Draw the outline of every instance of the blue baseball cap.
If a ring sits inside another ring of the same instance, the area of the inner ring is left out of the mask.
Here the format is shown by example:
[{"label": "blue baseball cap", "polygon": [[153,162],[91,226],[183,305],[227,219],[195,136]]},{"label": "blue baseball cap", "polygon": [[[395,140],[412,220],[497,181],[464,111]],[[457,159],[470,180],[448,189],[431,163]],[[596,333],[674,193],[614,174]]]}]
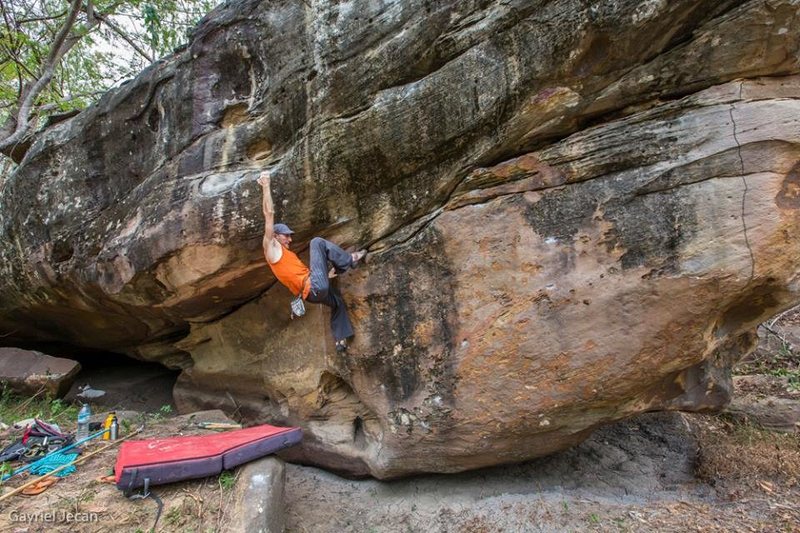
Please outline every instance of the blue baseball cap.
[{"label": "blue baseball cap", "polygon": [[288,225],[282,223],[278,223],[273,226],[273,232],[276,234],[281,234],[290,235],[294,233],[288,226]]}]

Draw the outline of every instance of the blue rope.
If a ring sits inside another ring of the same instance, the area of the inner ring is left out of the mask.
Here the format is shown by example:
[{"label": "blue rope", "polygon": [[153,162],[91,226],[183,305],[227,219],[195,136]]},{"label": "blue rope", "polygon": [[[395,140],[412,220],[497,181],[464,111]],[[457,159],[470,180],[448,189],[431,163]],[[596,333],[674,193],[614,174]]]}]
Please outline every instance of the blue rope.
[{"label": "blue rope", "polygon": [[[108,431],[106,428],[94,434],[89,436],[59,450],[51,453],[53,454],[62,453],[75,448],[89,441],[102,435]],[[0,476],[0,482],[4,481],[14,476],[31,469],[48,457],[47,455],[44,458],[32,463],[21,467],[11,473]]]},{"label": "blue rope", "polygon": [[[37,475],[44,475],[75,460],[79,454],[71,454],[53,453],[36,462],[35,465],[30,468],[30,473]],[[64,477],[76,471],[75,465],[73,465],[53,474],[58,477]]]}]

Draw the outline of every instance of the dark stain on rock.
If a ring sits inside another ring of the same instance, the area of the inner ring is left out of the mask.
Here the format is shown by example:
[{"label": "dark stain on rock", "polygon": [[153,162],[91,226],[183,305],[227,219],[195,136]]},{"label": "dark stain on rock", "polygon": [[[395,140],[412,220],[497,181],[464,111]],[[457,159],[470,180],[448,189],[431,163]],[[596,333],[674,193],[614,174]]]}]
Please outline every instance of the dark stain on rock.
[{"label": "dark stain on rock", "polygon": [[354,445],[360,449],[364,449],[366,444],[366,438],[364,433],[363,422],[362,418],[358,416],[353,419],[353,441]]},{"label": "dark stain on rock", "polygon": [[733,333],[749,328],[755,327],[761,322],[771,316],[779,309],[786,298],[781,295],[787,291],[781,286],[777,285],[773,279],[742,293],[721,315],[714,329],[714,333],[717,338],[723,338]]},{"label": "dark stain on rock", "polygon": [[146,122],[149,129],[154,132],[158,132],[160,121],[160,114],[157,108],[152,108],[148,114]]},{"label": "dark stain on rock", "polygon": [[212,88],[212,96],[217,99],[231,100],[248,97],[251,90],[251,68],[255,68],[260,64],[243,57],[234,46],[219,54],[215,67],[218,74],[217,82]]},{"label": "dark stain on rock", "polygon": [[87,129],[87,134],[82,148],[86,153],[86,158],[84,174],[88,189],[94,189],[93,193],[102,188],[97,186],[97,180],[107,180],[107,171],[105,163],[105,159],[106,151],[104,145],[104,137],[100,123],[97,121],[92,123]]},{"label": "dark stain on rock", "polygon": [[181,154],[178,163],[178,175],[184,176],[196,174],[205,170],[205,153],[207,138],[205,138],[186,148]]},{"label": "dark stain on rock", "polygon": [[678,250],[682,242],[691,240],[696,232],[697,221],[692,202],[686,193],[677,191],[672,192],[630,197],[613,200],[605,206],[605,219],[614,223],[614,239],[610,239],[608,243],[609,250],[616,246],[622,247],[626,251],[620,260],[624,270],[645,266],[657,269],[662,272],[668,273],[677,271]]},{"label": "dark stain on rock", "polygon": [[[561,241],[571,242],[580,229],[590,223],[592,214],[595,210],[598,201],[596,196],[599,191],[594,183],[586,184],[577,184],[545,193],[539,201],[520,207],[528,224],[544,239],[554,237]],[[523,198],[515,198],[512,202],[524,202]]]},{"label": "dark stain on rock", "polygon": [[800,208],[800,163],[797,163],[788,173],[784,180],[780,191],[776,197],[775,201],[777,206],[782,209],[796,209]]},{"label": "dark stain on rock", "polygon": [[424,388],[428,397],[438,397],[435,404],[452,405],[454,397],[455,378],[453,355],[454,338],[451,313],[456,307],[452,285],[454,276],[445,252],[443,239],[436,229],[428,228],[416,238],[410,248],[389,251],[378,258],[381,264],[374,271],[384,273],[371,282],[386,288],[374,291],[365,299],[370,309],[369,330],[372,339],[371,344],[380,347],[378,354],[367,363],[366,372],[376,375],[371,380],[385,385],[387,395],[394,406],[405,401]]},{"label": "dark stain on rock", "polygon": [[[351,178],[348,189],[357,196],[365,198],[386,189],[387,184],[395,183],[402,177],[390,169],[394,166],[392,161],[379,146],[372,146],[364,149],[363,153],[351,161],[346,161],[347,173]],[[381,169],[379,174],[364,173],[363,169],[371,167]]]},{"label": "dark stain on rock", "polygon": [[588,37],[589,41],[584,48],[584,53],[577,63],[574,69],[575,74],[580,77],[584,77],[595,74],[602,69],[608,68],[607,59],[609,55],[609,49],[612,45],[608,37],[602,33],[594,34],[590,33]]},{"label": "dark stain on rock", "polygon": [[[609,252],[619,246],[626,251],[621,259],[622,267],[626,269],[646,266],[666,274],[675,270],[678,252],[681,243],[691,239],[696,231],[697,219],[689,193],[682,190],[673,190],[663,193],[637,195],[635,185],[608,179],[598,179],[571,185],[547,192],[537,201],[521,208],[527,222],[543,239],[554,238],[566,243],[573,242],[581,229],[597,224],[601,218],[613,223],[613,228],[605,233],[604,240]],[[521,197],[511,201],[525,202]]]},{"label": "dark stain on rock", "polygon": [[52,258],[53,262],[58,263],[64,262],[72,258],[74,251],[72,243],[65,240],[58,240],[53,244]]}]

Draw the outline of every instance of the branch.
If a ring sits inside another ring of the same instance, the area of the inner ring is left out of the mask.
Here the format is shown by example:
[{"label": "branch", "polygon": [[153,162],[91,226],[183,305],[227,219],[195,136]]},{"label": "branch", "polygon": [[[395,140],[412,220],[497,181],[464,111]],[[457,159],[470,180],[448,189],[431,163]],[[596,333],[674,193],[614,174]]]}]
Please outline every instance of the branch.
[{"label": "branch", "polygon": [[6,7],[4,1],[0,0],[0,11],[2,14],[7,30],[10,35],[12,32],[12,25],[9,19],[9,11]]},{"label": "branch", "polygon": [[16,37],[16,31],[14,21],[9,17],[10,12],[3,1],[0,0],[0,13],[2,13],[4,23],[9,40],[9,44],[4,46],[11,51],[11,47],[16,51],[19,47],[19,43]]},{"label": "branch", "polygon": [[786,342],[785,335],[782,335],[773,329],[774,322],[772,325],[767,325],[767,323],[763,323],[759,325],[764,328],[766,331],[770,333],[776,337],[780,340],[782,344],[786,344]]},{"label": "branch", "polygon": [[53,103],[49,103],[41,106],[40,105],[39,112],[43,112],[46,113],[58,109],[58,105],[57,105]]},{"label": "branch", "polygon": [[[72,102],[85,98],[96,98],[100,96],[106,92],[105,90],[98,90],[98,91],[75,93],[69,93],[69,98],[63,98],[59,100],[61,104],[65,104],[68,105]],[[55,104],[48,104],[39,108],[46,111],[53,111],[59,109],[59,106]]]},{"label": "branch", "polygon": [[0,151],[5,151],[19,143],[22,139],[28,135],[31,128],[35,125],[35,121],[31,122],[32,109],[36,99],[51,81],[55,68],[65,54],[80,38],[68,38],[76,20],[82,4],[82,0],[72,0],[69,14],[64,22],[53,43],[49,54],[43,65],[41,76],[27,91],[16,115],[16,123],[14,133],[0,141]]},{"label": "branch", "polygon": [[783,317],[795,309],[791,308],[781,313],[774,317],[769,321],[769,325],[770,327],[774,327],[776,323],[780,321]]},{"label": "branch", "polygon": [[100,16],[104,17],[109,16],[116,13],[116,9],[122,5],[127,0],[118,0],[107,6],[107,8],[101,13],[97,13],[95,10],[95,17]]},{"label": "branch", "polygon": [[16,21],[18,25],[20,25],[32,22],[40,22],[54,20],[59,19],[63,17],[67,14],[67,11],[63,11],[57,14],[49,16],[33,17],[25,19],[20,19]]},{"label": "branch", "polygon": [[152,57],[144,50],[129,36],[118,26],[109,19],[108,16],[95,13],[95,17],[101,21],[124,40],[138,53],[150,62],[154,62],[156,60]]},{"label": "branch", "polygon": [[90,27],[96,24],[95,16],[95,12],[93,6],[92,0],[88,0],[86,7],[84,9],[87,15],[87,25]]},{"label": "branch", "polygon": [[109,17],[114,13],[115,9],[123,3],[123,0],[119,0],[111,4],[104,12],[100,13],[95,10],[91,0],[88,0],[87,4],[82,7],[87,16],[86,32],[101,22],[124,40],[139,54],[150,62],[154,62],[154,58],[149,55],[121,28],[111,21]]},{"label": "branch", "polygon": [[[20,70],[24,70],[31,78],[35,78],[35,74],[29,70],[27,66],[18,58],[17,50],[13,50],[6,46],[2,44],[2,48],[6,51],[11,62],[15,63]],[[5,61],[2,65],[6,65]]]}]

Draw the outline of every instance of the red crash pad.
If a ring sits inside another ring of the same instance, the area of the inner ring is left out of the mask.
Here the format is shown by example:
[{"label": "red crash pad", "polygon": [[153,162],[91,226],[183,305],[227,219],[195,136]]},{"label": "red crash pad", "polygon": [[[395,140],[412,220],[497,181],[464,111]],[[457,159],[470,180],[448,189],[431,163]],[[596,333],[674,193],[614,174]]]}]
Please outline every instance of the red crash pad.
[{"label": "red crash pad", "polygon": [[115,467],[116,484],[119,489],[127,491],[143,486],[146,478],[150,485],[155,485],[219,474],[223,470],[232,468],[300,442],[303,430],[295,427],[277,427],[266,424],[249,428],[210,435],[174,437],[133,441],[128,441],[121,444]]}]

